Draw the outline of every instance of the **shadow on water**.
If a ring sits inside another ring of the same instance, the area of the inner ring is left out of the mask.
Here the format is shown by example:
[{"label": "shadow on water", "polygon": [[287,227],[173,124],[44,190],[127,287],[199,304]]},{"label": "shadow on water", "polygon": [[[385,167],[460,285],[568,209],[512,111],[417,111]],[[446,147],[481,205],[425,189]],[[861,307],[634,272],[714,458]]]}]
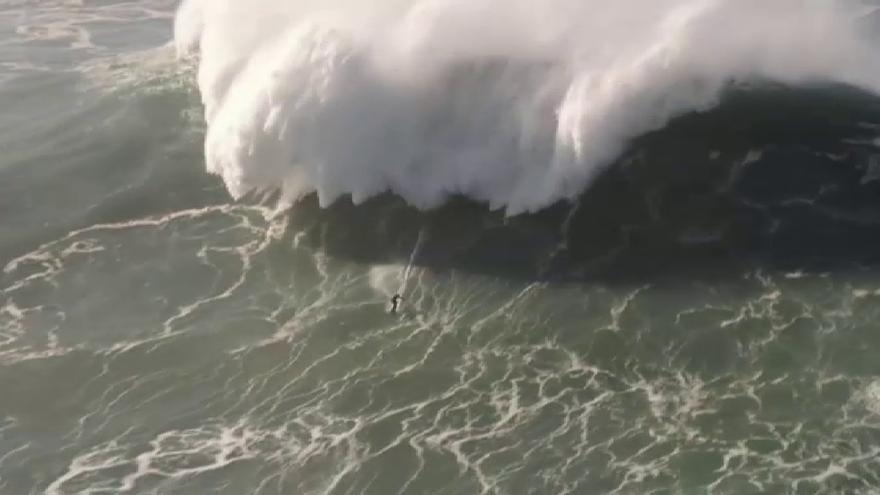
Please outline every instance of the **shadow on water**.
[{"label": "shadow on water", "polygon": [[291,232],[300,234],[299,240],[336,257],[367,263],[407,263],[420,232],[428,234],[415,259],[415,264],[437,270],[455,269],[494,276],[567,283],[588,281],[638,283],[659,278],[739,277],[746,270],[819,272],[862,269],[876,265],[880,251],[880,100],[848,88],[819,88],[796,90],[774,87],[731,90],[719,107],[709,112],[681,117],[665,128],[635,141],[629,153],[601,175],[575,202],[560,203],[541,212],[509,218],[463,198],[456,198],[442,208],[420,213],[389,194],[356,206],[345,199],[322,211],[313,197],[298,204],[290,215]]},{"label": "shadow on water", "polygon": [[[707,112],[680,117],[665,128],[634,141],[628,153],[605,171],[577,200],[557,204],[538,213],[510,217],[464,198],[455,198],[440,208],[423,213],[389,193],[357,206],[346,199],[322,210],[313,196],[297,204],[289,213],[290,235],[298,235],[298,242],[340,258],[368,264],[408,262],[420,233],[426,237],[414,259],[415,264],[437,270],[457,270],[500,277],[553,282],[641,283],[659,278],[738,277],[746,270],[823,272],[875,266],[880,252],[880,99],[848,88],[793,89],[767,86],[732,90],[719,106]],[[202,135],[180,118],[180,109],[195,106],[193,93],[171,90],[120,102],[115,97],[97,101],[94,110],[105,127],[82,137],[62,118],[57,127],[70,132],[55,134],[63,160],[24,153],[3,172],[1,206],[11,213],[0,226],[3,236],[0,259],[13,258],[72,229],[229,201],[218,179],[206,175],[200,165]],[[99,157],[87,153],[98,148]]]}]

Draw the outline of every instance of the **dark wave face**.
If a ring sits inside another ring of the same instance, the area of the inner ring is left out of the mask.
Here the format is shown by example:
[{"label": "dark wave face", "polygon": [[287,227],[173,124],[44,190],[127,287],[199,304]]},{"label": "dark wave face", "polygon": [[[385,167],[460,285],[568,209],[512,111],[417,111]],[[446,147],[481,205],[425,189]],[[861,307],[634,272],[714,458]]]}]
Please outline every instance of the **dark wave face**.
[{"label": "dark wave face", "polygon": [[405,262],[420,231],[432,239],[419,253],[418,262],[434,268],[465,269],[480,273],[557,282],[621,281],[646,282],[656,279],[713,276],[739,277],[744,270],[793,271],[850,270],[875,263],[880,241],[878,230],[880,171],[877,117],[880,111],[877,97],[842,87],[806,89],[762,86],[729,90],[721,105],[712,111],[680,117],[665,128],[638,139],[623,156],[573,201],[561,202],[540,213],[508,218],[462,198],[423,215],[389,196],[356,206],[344,201],[322,212],[311,200],[297,206],[292,213],[294,226],[320,225],[320,234],[311,243],[336,254],[369,262]]},{"label": "dark wave face", "polygon": [[[401,19],[407,1],[367,4],[339,1],[309,29],[287,29],[318,3],[246,2],[201,18],[222,3],[188,2],[189,19],[206,19],[200,48],[234,45],[201,58],[199,88],[159,44],[171,38],[173,12],[165,2],[19,2],[0,13],[0,25],[17,34],[0,43],[0,207],[0,493],[325,494],[363,493],[870,494],[880,490],[880,229],[880,98],[870,92],[872,72],[847,4],[672,1],[605,5],[594,27],[615,26],[589,35],[648,65],[612,64],[623,75],[649,75],[605,101],[615,117],[592,120],[583,96],[598,88],[574,76],[559,50],[582,38],[577,14],[593,2],[508,2],[508,14],[477,8],[500,2],[427,2]],[[371,52],[352,42],[365,39],[404,50],[384,62],[421,71],[365,73]],[[576,143],[600,143],[606,153],[553,163],[554,152],[576,152]],[[554,188],[517,189],[531,172]],[[390,22],[396,44],[370,37]],[[232,14],[241,21],[236,37],[221,28]],[[317,93],[277,93],[288,81]],[[404,296],[398,313],[389,315],[388,302],[395,293]],[[339,25],[347,8],[367,17]],[[279,67],[290,79],[261,79]],[[511,62],[511,45],[529,56]],[[557,148],[557,132],[576,131]],[[873,19],[859,9],[859,30]],[[482,23],[487,11],[502,29]],[[706,35],[737,21],[718,38]],[[204,174],[206,161],[223,180]],[[261,31],[246,30],[259,17]]]}]

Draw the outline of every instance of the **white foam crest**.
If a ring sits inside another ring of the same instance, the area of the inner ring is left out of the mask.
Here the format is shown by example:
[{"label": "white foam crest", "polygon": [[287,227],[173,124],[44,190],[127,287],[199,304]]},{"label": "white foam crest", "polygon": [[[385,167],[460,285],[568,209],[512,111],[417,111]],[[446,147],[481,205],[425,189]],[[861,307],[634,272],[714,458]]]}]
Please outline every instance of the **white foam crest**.
[{"label": "white foam crest", "polygon": [[323,205],[349,193],[356,203],[390,189],[418,207],[435,207],[452,194],[465,194],[513,213],[536,209],[579,193],[602,168],[618,157],[632,138],[665,125],[674,116],[713,107],[728,84],[766,79],[787,84],[842,83],[880,91],[880,65],[865,18],[867,8],[857,0],[664,0],[659,2],[580,0],[387,0],[365,3],[348,0],[281,2],[274,1],[186,0],[176,18],[176,42],[180,55],[197,55],[200,64],[198,78],[209,126],[205,145],[208,171],[221,175],[234,197],[252,190],[281,190],[284,203],[316,190]]}]

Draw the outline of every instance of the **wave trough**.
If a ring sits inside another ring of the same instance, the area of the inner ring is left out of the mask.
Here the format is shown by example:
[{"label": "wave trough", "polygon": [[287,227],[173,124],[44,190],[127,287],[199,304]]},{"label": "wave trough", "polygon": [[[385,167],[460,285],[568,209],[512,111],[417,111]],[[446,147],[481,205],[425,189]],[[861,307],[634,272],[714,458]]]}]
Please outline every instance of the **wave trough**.
[{"label": "wave trough", "polygon": [[877,38],[871,23],[875,9],[857,1],[793,0],[666,0],[657,2],[580,0],[385,0],[367,5],[353,0],[251,1],[186,0],[178,10],[175,31],[178,53],[198,58],[198,79],[208,124],[205,147],[208,171],[221,175],[234,198],[252,191],[280,191],[283,207],[314,191],[324,206],[347,194],[356,203],[390,190],[421,209],[437,206],[451,195],[466,195],[512,214],[535,210],[577,195],[638,136],[660,128],[677,115],[713,108],[730,85],[767,81],[789,85],[842,84],[880,93],[880,58],[873,47]]}]

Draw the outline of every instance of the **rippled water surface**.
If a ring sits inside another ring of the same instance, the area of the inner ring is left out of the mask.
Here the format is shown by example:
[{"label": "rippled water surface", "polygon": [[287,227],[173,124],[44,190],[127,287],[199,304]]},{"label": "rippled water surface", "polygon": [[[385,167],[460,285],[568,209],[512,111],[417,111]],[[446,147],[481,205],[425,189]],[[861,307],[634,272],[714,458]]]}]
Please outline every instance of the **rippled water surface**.
[{"label": "rippled water surface", "polygon": [[[370,493],[655,493],[880,493],[880,173],[880,100],[845,88],[798,90],[774,88],[733,92],[715,111],[682,118],[644,138],[575,202],[512,218],[462,199],[423,213],[388,195],[355,206],[345,199],[324,210],[310,197],[280,215],[255,196],[233,203],[217,179],[204,174],[202,117],[191,70],[176,66],[169,48],[174,2],[0,1],[0,455],[0,493]],[[386,301],[397,291],[405,295],[400,314],[387,314]]]}]

